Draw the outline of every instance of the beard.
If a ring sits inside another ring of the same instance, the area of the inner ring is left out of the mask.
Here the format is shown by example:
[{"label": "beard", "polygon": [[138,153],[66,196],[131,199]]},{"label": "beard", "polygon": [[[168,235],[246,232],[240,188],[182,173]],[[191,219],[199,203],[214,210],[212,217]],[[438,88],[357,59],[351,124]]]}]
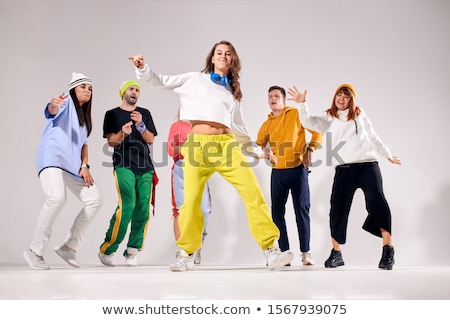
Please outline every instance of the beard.
[{"label": "beard", "polygon": [[125,95],[125,100],[127,103],[128,104],[134,106],[136,104],[137,100],[137,98],[133,98],[127,95]]}]

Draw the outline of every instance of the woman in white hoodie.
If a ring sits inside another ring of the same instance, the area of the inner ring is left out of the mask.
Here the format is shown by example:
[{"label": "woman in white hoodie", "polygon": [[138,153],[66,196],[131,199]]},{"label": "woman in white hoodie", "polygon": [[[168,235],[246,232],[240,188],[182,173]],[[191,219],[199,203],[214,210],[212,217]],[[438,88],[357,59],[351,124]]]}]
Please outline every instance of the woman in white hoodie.
[{"label": "woman in white hoodie", "polygon": [[355,104],[356,91],[351,84],[341,84],[336,90],[333,98],[331,107],[319,116],[311,116],[306,101],[306,90],[302,93],[294,86],[288,90],[292,100],[300,104],[299,109],[301,121],[304,127],[321,133],[332,132],[332,150],[338,150],[338,154],[333,157],[333,164],[336,170],[331,194],[330,223],[332,242],[332,248],[330,256],[325,262],[325,268],[332,268],[344,265],[340,245],[345,244],[349,214],[354,194],[359,187],[364,193],[368,215],[363,225],[363,229],[372,234],[382,238],[383,246],[382,257],[379,263],[379,269],[392,270],[394,263],[394,249],[391,237],[391,212],[383,192],[382,178],[378,162],[378,154],[387,159],[394,164],[402,164],[396,156],[392,156],[388,148],[375,133],[370,120],[362,109]]}]

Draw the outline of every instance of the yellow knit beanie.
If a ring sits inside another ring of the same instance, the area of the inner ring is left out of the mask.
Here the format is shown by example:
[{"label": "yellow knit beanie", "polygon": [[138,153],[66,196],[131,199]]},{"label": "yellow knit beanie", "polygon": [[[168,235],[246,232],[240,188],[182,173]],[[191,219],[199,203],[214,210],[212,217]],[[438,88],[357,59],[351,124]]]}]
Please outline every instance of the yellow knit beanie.
[{"label": "yellow knit beanie", "polygon": [[335,95],[339,92],[340,89],[344,88],[348,88],[353,94],[354,98],[356,98],[356,91],[354,87],[350,84],[344,83],[345,84],[341,84],[336,90]]},{"label": "yellow knit beanie", "polygon": [[124,82],[123,82],[120,87],[119,92],[121,99],[123,99],[123,96],[126,91],[129,87],[134,86],[138,87],[140,90],[140,86],[138,82],[134,80],[129,80]]}]

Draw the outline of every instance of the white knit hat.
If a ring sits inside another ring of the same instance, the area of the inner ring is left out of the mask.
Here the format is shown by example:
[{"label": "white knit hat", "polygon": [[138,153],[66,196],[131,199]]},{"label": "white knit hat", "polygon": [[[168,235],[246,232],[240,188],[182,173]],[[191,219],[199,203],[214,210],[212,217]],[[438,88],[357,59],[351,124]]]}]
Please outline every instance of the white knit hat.
[{"label": "white knit hat", "polygon": [[73,72],[72,75],[71,81],[70,81],[68,90],[70,91],[73,87],[74,88],[79,85],[84,84],[91,84],[92,86],[92,83],[91,79],[80,73]]}]

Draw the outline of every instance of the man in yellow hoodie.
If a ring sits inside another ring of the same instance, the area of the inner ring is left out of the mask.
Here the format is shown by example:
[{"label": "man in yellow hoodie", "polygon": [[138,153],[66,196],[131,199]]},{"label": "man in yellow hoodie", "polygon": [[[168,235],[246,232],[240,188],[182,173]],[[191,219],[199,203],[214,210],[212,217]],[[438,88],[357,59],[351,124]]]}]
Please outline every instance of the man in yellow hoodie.
[{"label": "man in yellow hoodie", "polygon": [[282,251],[289,250],[289,242],[285,220],[286,204],[290,190],[291,192],[297,227],[303,265],[313,265],[314,263],[310,249],[310,195],[308,178],[309,168],[312,164],[312,154],[322,142],[323,136],[317,132],[308,130],[311,134],[311,139],[309,143],[306,142],[306,129],[301,124],[297,107],[286,106],[286,93],[284,88],[277,86],[271,86],[268,91],[268,101],[271,111],[267,119],[261,126],[259,130],[256,143],[263,148],[270,148],[277,161],[272,161],[271,186],[271,209],[273,221],[280,230],[279,246]]}]

